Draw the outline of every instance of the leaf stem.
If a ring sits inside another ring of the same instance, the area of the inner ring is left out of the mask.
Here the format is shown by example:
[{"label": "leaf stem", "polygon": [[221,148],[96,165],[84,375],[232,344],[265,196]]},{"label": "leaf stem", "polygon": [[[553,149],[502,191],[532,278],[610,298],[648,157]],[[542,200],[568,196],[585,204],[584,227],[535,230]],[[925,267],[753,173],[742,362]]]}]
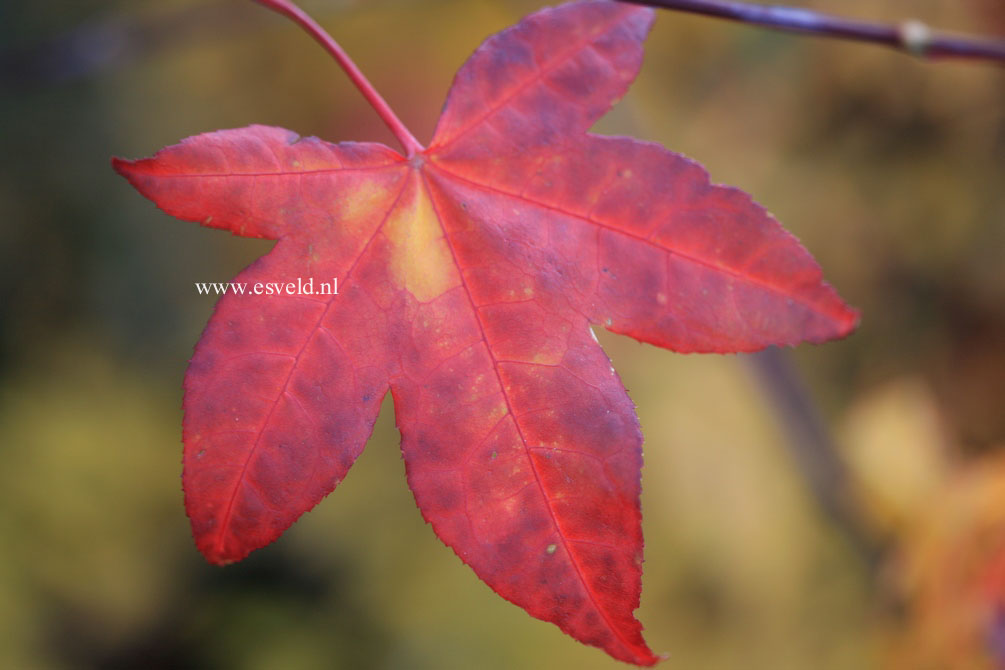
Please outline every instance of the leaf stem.
[{"label": "leaf stem", "polygon": [[794,7],[760,5],[722,0],[622,0],[633,3],[727,19],[783,31],[880,44],[921,57],[942,58],[950,57],[980,59],[1005,63],[1005,39],[985,39],[948,35],[936,32],[918,20],[908,20],[896,25],[892,25],[855,20]]},{"label": "leaf stem", "polygon": [[367,79],[347,54],[329,34],[307,14],[289,0],[254,0],[260,4],[289,18],[299,25],[317,41],[331,54],[349,78],[370,104],[402,145],[408,158],[425,149],[395,114],[388,104]]}]

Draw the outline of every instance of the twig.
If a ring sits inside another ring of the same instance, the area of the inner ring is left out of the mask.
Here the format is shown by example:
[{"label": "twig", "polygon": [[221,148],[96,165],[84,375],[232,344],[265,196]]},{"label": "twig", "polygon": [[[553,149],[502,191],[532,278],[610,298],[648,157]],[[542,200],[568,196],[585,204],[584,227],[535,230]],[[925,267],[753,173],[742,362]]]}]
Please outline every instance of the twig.
[{"label": "twig", "polygon": [[921,57],[936,58],[964,58],[988,60],[1005,64],[1005,39],[988,39],[949,35],[933,31],[923,23],[913,19],[894,25],[860,21],[794,7],[760,5],[720,0],[621,0],[626,2],[727,19],[783,31],[880,44]]},{"label": "twig", "polygon": [[746,356],[762,387],[766,392],[788,437],[787,443],[793,461],[822,510],[845,534],[868,566],[875,567],[878,563],[882,548],[868,531],[850,494],[847,469],[803,381],[788,352],[774,347],[770,347],[760,352]]}]

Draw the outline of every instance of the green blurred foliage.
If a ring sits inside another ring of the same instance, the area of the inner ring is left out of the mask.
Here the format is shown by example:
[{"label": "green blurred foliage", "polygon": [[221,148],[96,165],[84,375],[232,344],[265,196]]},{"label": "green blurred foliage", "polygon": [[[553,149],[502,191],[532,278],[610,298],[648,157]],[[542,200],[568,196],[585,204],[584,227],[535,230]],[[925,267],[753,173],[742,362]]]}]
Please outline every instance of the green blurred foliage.
[{"label": "green blurred foliage", "polygon": [[[140,197],[107,167],[110,155],[142,156],[198,132],[265,122],[333,140],[394,141],[331,61],[293,25],[245,1],[51,2],[0,5],[0,622],[0,666],[15,668],[145,667],[270,668],[612,668],[620,665],[496,597],[436,539],[417,511],[405,484],[389,400],[367,449],[339,490],[274,545],[224,570],[205,565],[190,542],[180,492],[180,387],[186,361],[213,305],[191,282],[226,280],[270,246],[173,221]],[[862,522],[885,548],[878,561],[865,556],[821,507],[793,464],[778,410],[741,357],[681,356],[599,333],[638,407],[646,438],[643,504],[647,551],[641,617],[654,650],[670,652],[667,668],[746,668],[987,667],[990,592],[984,590],[948,609],[937,584],[970,584],[950,546],[962,547],[977,574],[998,555],[971,527],[1004,539],[996,496],[964,496],[971,478],[993,492],[1003,476],[992,464],[1005,443],[1005,278],[1005,70],[989,65],[921,62],[874,47],[789,36],[668,12],[658,20],[639,82],[597,130],[652,139],[705,163],[714,179],[748,190],[806,243],[842,294],[864,312],[861,330],[844,342],[798,349],[794,354],[849,466]],[[524,0],[304,0],[303,5],[332,31],[421,140],[429,137],[454,70],[482,39],[540,5]],[[839,3],[816,0],[805,5],[889,22],[911,16],[964,32],[1003,31],[1005,16],[996,0],[851,0]],[[938,647],[939,631],[967,643]]]}]

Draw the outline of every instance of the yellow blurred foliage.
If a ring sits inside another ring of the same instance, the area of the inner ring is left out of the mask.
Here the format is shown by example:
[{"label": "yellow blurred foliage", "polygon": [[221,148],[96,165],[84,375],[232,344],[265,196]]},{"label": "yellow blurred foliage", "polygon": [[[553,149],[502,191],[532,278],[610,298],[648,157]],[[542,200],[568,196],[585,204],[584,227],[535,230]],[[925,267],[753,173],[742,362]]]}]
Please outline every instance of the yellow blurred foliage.
[{"label": "yellow blurred foliage", "polygon": [[922,380],[915,378],[897,380],[862,396],[849,410],[843,422],[842,441],[846,446],[845,455],[854,476],[854,482],[870,518],[884,535],[908,532],[911,526],[925,516],[922,511],[928,507],[942,489],[948,473],[949,461],[945,436],[936,402]]},{"label": "yellow blurred foliage", "polygon": [[893,670],[991,670],[1005,665],[1005,453],[994,449],[990,455],[966,461],[949,448],[937,403],[928,387],[918,378],[896,380],[863,396],[845,417],[843,435],[848,461],[866,513],[890,544],[879,574],[878,604],[885,610],[882,638],[886,668]]}]

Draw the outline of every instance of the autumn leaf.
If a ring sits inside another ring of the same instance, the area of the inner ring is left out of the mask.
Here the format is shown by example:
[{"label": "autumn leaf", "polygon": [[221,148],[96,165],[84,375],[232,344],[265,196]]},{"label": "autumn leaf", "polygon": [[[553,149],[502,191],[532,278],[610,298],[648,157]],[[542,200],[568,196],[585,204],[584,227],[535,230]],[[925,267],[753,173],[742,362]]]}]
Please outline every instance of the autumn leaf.
[{"label": "autumn leaf", "polygon": [[379,144],[330,143],[277,128],[258,126],[197,135],[139,162],[114,159],[114,168],[169,215],[243,235],[277,240],[274,248],[236,277],[242,283],[338,282],[338,295],[224,295],[198,343],[185,378],[184,481],[186,507],[198,547],[213,564],[236,561],[273,540],[339,484],[366,443],[387,390],[392,393],[410,488],[434,532],[497,593],[585,643],[601,647],[615,658],[642,665],[656,663],[632,611],[639,605],[643,546],[639,503],[642,434],[631,401],[590,329],[593,325],[682,352],[736,352],[840,337],[853,330],[857,317],[827,284],[812,257],[775,220],[741,191],[711,184],[701,166],[652,143],[587,133],[637,76],[652,10],[600,0],[587,0],[537,12],[485,42],[459,70],[429,148],[419,145],[329,38],[286,0],[264,3],[298,20],[336,56],[405,145],[405,156]]}]

